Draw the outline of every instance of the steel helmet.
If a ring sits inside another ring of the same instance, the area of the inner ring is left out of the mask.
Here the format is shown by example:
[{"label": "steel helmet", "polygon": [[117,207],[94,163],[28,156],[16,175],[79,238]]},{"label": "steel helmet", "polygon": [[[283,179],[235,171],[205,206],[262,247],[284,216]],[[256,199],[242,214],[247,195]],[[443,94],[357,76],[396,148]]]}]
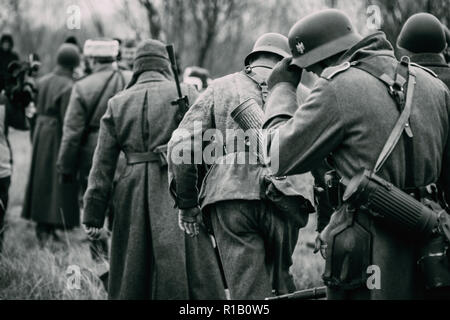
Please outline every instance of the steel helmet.
[{"label": "steel helmet", "polygon": [[72,69],[76,68],[79,65],[80,61],[80,53],[79,49],[76,45],[69,43],[63,43],[59,48],[57,54],[57,62],[60,66]]},{"label": "steel helmet", "polygon": [[292,64],[296,65],[302,68],[306,68],[319,62],[349,49],[361,40],[362,38],[356,31],[349,18],[341,11],[334,9],[327,9],[307,16],[298,21],[291,29],[289,33],[289,44],[293,58]]},{"label": "steel helmet", "polygon": [[398,48],[407,50],[413,53],[442,53],[446,47],[446,38],[444,28],[438,19],[433,15],[426,13],[419,13],[410,17],[405,23],[397,39],[397,46]]},{"label": "steel helmet", "polygon": [[246,57],[245,61],[245,65],[248,66],[251,60],[255,54],[260,53],[272,53],[277,55],[283,58],[289,57],[290,55],[288,40],[285,36],[277,33],[266,33],[258,38],[254,45],[252,52]]}]

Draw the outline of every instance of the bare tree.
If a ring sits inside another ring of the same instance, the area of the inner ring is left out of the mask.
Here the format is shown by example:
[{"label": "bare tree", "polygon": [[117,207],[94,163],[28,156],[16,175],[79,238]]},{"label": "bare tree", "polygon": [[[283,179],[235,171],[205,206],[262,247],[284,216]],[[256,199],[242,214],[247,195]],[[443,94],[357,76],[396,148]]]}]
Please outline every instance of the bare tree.
[{"label": "bare tree", "polygon": [[105,35],[105,30],[103,22],[97,11],[96,11],[92,2],[92,0],[89,0],[87,3],[90,9],[91,18],[93,25],[97,32],[100,37],[104,37]]},{"label": "bare tree", "polygon": [[219,31],[219,26],[223,26],[229,19],[238,7],[237,1],[233,0],[190,0],[189,3],[193,19],[196,26],[196,33],[198,44],[198,54],[197,65],[203,67],[205,64],[207,56]]},{"label": "bare tree", "polygon": [[156,39],[160,39],[161,35],[162,28],[161,21],[161,17],[155,3],[151,0],[139,0],[139,2],[145,9],[147,13],[147,15],[149,27],[151,38]]}]

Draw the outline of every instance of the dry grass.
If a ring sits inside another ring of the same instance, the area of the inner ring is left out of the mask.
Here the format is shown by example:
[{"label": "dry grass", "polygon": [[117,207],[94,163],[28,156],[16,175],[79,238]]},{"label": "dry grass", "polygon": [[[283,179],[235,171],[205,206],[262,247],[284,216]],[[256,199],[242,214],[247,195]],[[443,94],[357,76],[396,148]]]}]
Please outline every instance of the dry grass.
[{"label": "dry grass", "polygon": [[[11,131],[10,137],[14,152],[15,168],[10,194],[10,205],[8,215],[8,228],[6,233],[5,250],[4,254],[0,259],[0,299],[42,299],[49,300],[106,299],[106,294],[96,275],[105,267],[94,264],[90,257],[87,243],[83,241],[84,237],[82,230],[77,230],[63,235],[63,243],[50,243],[49,248],[41,249],[38,245],[35,237],[33,224],[20,218],[20,213],[26,184],[31,153],[28,133]],[[316,220],[312,217],[308,226],[301,231],[298,244],[294,256],[294,264],[292,268],[298,290],[322,285],[320,278],[324,264],[319,255],[314,255],[311,249],[305,244],[314,242],[315,235],[314,230]],[[67,286],[68,277],[67,268],[72,265],[80,266],[82,277],[80,290],[69,290]]]}]

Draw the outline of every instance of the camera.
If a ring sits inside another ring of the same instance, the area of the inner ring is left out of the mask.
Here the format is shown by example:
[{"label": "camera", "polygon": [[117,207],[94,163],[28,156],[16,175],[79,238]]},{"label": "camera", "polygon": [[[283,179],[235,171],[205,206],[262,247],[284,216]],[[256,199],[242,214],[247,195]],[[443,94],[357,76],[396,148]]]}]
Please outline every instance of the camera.
[{"label": "camera", "polygon": [[36,93],[36,89],[34,79],[39,71],[41,64],[36,55],[33,54],[29,56],[28,61],[14,61],[9,64],[8,69],[9,78],[5,88],[6,95],[13,106],[26,108],[33,100]]}]

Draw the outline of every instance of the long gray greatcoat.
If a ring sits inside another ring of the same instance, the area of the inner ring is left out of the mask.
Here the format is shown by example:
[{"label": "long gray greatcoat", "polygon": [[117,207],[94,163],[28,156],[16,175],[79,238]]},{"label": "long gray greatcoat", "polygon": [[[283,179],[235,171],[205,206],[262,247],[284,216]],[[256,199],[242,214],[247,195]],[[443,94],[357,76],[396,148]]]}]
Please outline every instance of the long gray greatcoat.
[{"label": "long gray greatcoat", "polygon": [[25,219],[30,219],[36,222],[50,224],[63,228],[71,228],[79,225],[79,210],[76,192],[65,192],[69,197],[63,196],[63,192],[74,185],[61,185],[58,181],[56,165],[62,134],[63,122],[73,84],[72,72],[61,67],[57,67],[54,71],[38,80],[37,85],[38,92],[36,105],[37,109],[36,125],[33,138],[33,148],[31,166],[29,178],[22,215]]},{"label": "long gray greatcoat", "polygon": [[[273,88],[266,107],[266,128],[274,129],[278,127],[279,138],[280,166],[277,174],[297,174],[317,168],[323,159],[330,155],[340,176],[350,180],[361,168],[372,169],[399,115],[396,104],[390,96],[386,87],[382,82],[365,72],[355,68],[350,68],[331,77],[340,67],[335,67],[324,71],[305,103],[300,106],[296,103],[295,88],[288,83],[280,83]],[[416,187],[425,186],[441,179],[449,192],[450,175],[447,166],[450,160],[449,120],[450,106],[450,94],[444,84],[429,73],[417,67],[412,67],[418,80],[412,104],[411,124],[414,135],[413,142],[414,183]],[[384,227],[376,220],[363,213],[357,216],[357,223],[362,224],[372,235],[372,251],[367,252],[372,263],[381,269],[381,290],[368,290],[363,284],[358,291],[332,291],[332,298],[408,299],[422,297],[423,291],[418,280],[416,257],[417,243]],[[342,61],[353,61],[379,55],[370,62],[382,67],[392,77],[395,71],[396,62],[392,47],[382,33],[377,33],[364,39],[344,54]],[[401,188],[405,188],[405,181],[412,173],[406,171],[404,140],[401,139],[379,174],[384,178]],[[364,257],[351,257],[351,249],[347,254],[347,262],[356,261]],[[341,217],[339,211],[331,217],[338,222]],[[333,255],[331,249],[327,255]]]},{"label": "long gray greatcoat", "polygon": [[442,54],[430,53],[422,53],[420,54],[415,54],[411,56],[411,61],[421,65],[431,70],[436,73],[439,78],[450,88],[450,66],[446,62]]},{"label": "long gray greatcoat", "polygon": [[[171,104],[177,97],[175,84],[160,73],[150,71],[142,74],[135,85],[110,100],[107,111],[101,122],[98,145],[94,157],[93,165],[86,194],[83,223],[90,226],[102,227],[109,199],[113,200],[114,219],[110,262],[109,299],[216,299],[214,295],[209,296],[208,287],[216,282],[220,283],[220,273],[217,266],[208,264],[210,262],[216,263],[213,254],[209,256],[207,250],[213,253],[211,244],[207,238],[193,239],[186,237],[177,224],[177,212],[169,193],[167,167],[155,162],[128,165],[119,180],[112,195],[111,188],[119,152],[130,153],[141,153],[154,150],[157,146],[166,145],[178,124],[176,119],[177,107]],[[190,270],[198,262],[203,262],[201,274],[205,277],[201,283],[192,283],[198,280],[194,270]],[[197,94],[193,87],[183,86],[182,91],[188,95],[190,101],[194,101]],[[148,121],[148,132],[144,128]],[[214,287],[211,294],[218,290]],[[185,253],[192,248],[193,252]],[[196,289],[203,290],[199,294]]]},{"label": "long gray greatcoat", "polygon": [[116,64],[107,63],[96,67],[94,73],[79,81],[74,85],[65,119],[64,118],[63,135],[57,165],[59,172],[66,174],[78,174],[82,194],[84,193],[87,184],[87,180],[92,163],[93,156],[97,143],[100,120],[106,111],[108,100],[117,93],[123,90],[131,78],[131,72],[119,70]]}]

